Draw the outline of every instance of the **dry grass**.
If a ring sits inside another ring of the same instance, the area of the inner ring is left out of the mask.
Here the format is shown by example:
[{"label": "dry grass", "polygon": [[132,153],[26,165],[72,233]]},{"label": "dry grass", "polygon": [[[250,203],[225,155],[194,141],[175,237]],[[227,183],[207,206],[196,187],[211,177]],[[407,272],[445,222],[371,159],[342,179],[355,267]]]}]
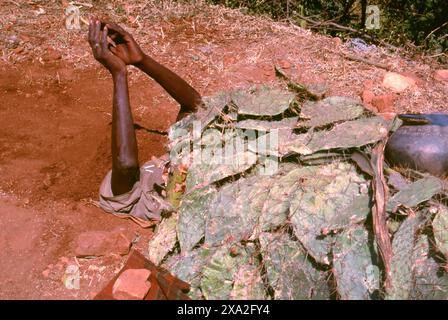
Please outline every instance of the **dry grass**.
[{"label": "dry grass", "polygon": [[[371,61],[389,65],[392,71],[411,74],[419,79],[418,89],[399,94],[395,107],[398,112],[410,112],[445,111],[448,92],[447,85],[433,79],[433,70],[444,67],[434,62],[407,59],[401,52],[392,52],[388,49],[376,47],[366,53],[354,51],[339,39],[316,34],[285,22],[275,22],[265,17],[248,16],[240,11],[217,6],[206,5],[203,0],[178,2],[149,0],[143,1],[97,1],[85,0],[79,2],[94,3],[93,7],[81,6],[82,16],[86,18],[95,14],[106,15],[125,26],[149,54],[181,74],[204,94],[212,94],[220,90],[266,82],[275,81],[273,65],[278,63],[296,80],[307,83],[325,82],[330,86],[329,94],[359,97],[367,80],[372,80],[374,84],[373,91],[377,94],[388,93],[380,84],[385,70],[372,65],[344,58],[343,54],[356,55]],[[60,1],[15,0],[6,2],[0,10],[2,16],[0,42],[3,61],[19,67],[23,61],[43,62],[41,58],[50,46],[62,53],[63,60],[74,67],[82,69],[97,66],[85,41],[86,25],[81,32],[67,31],[64,27],[63,6]],[[8,47],[8,39],[14,36],[19,37],[24,51],[19,53]],[[138,81],[141,75],[131,70],[131,81]],[[46,13],[37,15],[38,8],[43,8]]]}]

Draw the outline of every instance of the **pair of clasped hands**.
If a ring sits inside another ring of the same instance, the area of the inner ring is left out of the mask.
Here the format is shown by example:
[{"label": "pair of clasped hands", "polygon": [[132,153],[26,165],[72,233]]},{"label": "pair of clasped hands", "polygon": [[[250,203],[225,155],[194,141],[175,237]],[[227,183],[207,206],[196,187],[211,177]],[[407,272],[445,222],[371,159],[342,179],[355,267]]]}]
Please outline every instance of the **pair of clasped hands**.
[{"label": "pair of clasped hands", "polygon": [[[91,18],[89,22],[89,29],[88,40],[93,52],[95,59],[101,63],[104,67],[108,69],[113,76],[117,75],[121,73],[126,73],[126,65],[137,65],[143,60],[145,55],[132,36],[122,28],[116,24],[103,19],[95,18]],[[113,41],[111,42],[108,41],[108,36]]]}]

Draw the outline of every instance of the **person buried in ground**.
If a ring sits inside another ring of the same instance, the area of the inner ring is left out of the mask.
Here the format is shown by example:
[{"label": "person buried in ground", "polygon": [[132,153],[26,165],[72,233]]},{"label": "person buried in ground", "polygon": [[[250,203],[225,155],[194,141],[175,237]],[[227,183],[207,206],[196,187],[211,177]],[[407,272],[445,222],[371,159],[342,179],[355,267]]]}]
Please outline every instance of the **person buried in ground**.
[{"label": "person buried in ground", "polygon": [[[203,102],[200,94],[185,81],[172,71],[160,64],[145,54],[130,34],[115,23],[96,18],[90,19],[88,39],[94,58],[104,66],[111,74],[113,82],[113,104],[111,136],[112,169],[108,172],[101,184],[99,195],[99,206],[106,211],[117,215],[131,218],[142,224],[152,220],[159,220],[161,212],[168,207],[161,194],[164,182],[163,172],[167,170],[168,162],[166,156],[149,161],[140,166],[138,156],[137,142],[129,98],[127,74],[127,65],[132,65],[144,72],[162,86],[181,106],[178,120],[189,113],[196,112]],[[112,41],[108,42],[108,36]]]}]

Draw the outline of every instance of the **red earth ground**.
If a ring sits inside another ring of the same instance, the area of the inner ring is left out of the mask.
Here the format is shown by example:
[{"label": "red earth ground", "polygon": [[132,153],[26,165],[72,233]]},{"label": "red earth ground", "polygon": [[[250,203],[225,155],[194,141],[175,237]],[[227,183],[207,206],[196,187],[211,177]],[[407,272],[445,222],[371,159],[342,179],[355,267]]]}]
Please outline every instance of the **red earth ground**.
[{"label": "red earth ground", "polygon": [[[105,285],[122,266],[126,257],[109,256],[93,259],[75,259],[71,245],[76,236],[85,231],[114,229],[122,226],[140,239],[133,247],[145,254],[152,231],[106,213],[93,205],[100,182],[110,167],[111,80],[109,76],[94,60],[84,39],[86,31],[71,33],[64,29],[61,20],[62,4],[57,1],[40,2],[36,1],[6,1],[0,10],[3,17],[0,36],[0,48],[4,55],[0,62],[0,268],[0,299],[89,299]],[[325,82],[329,87],[329,94],[360,96],[365,80],[372,80],[375,94],[384,94],[380,85],[384,70],[368,65],[343,59],[336,51],[342,49],[341,41],[312,34],[298,28],[246,16],[230,10],[214,8],[192,14],[161,17],[156,23],[143,21],[143,28],[136,28],[125,24],[151,55],[180,74],[203,94],[211,94],[224,89],[275,81],[273,65],[278,64],[301,82]],[[398,95],[395,107],[396,111],[444,110],[448,91],[447,85],[432,79],[432,72],[441,66],[406,59],[380,51],[372,55],[399,72],[410,72],[419,79],[419,90]],[[165,131],[177,116],[178,106],[150,79],[130,68],[130,95],[136,123],[149,130]],[[165,135],[139,129],[137,134],[141,161],[165,153]],[[81,282],[79,290],[67,289],[62,281],[67,265],[80,264]],[[33,18],[33,23],[17,22],[24,11]],[[48,14],[35,17],[33,12],[41,6]],[[15,36],[21,41],[17,45],[9,46],[8,40]],[[138,7],[124,10],[130,15]],[[122,17],[121,22],[130,20]]]}]

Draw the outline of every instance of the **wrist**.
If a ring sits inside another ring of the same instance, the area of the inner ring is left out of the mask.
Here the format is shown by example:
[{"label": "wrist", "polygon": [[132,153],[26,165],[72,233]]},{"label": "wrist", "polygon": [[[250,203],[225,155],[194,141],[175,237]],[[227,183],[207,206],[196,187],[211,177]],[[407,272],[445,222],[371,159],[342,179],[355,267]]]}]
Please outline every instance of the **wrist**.
[{"label": "wrist", "polygon": [[143,65],[144,62],[149,58],[146,54],[142,53],[141,57],[138,61],[133,64],[134,66],[140,69],[142,69]]},{"label": "wrist", "polygon": [[114,80],[125,79],[127,78],[127,71],[125,67],[124,69],[117,71],[114,72],[113,71],[112,76]]}]

